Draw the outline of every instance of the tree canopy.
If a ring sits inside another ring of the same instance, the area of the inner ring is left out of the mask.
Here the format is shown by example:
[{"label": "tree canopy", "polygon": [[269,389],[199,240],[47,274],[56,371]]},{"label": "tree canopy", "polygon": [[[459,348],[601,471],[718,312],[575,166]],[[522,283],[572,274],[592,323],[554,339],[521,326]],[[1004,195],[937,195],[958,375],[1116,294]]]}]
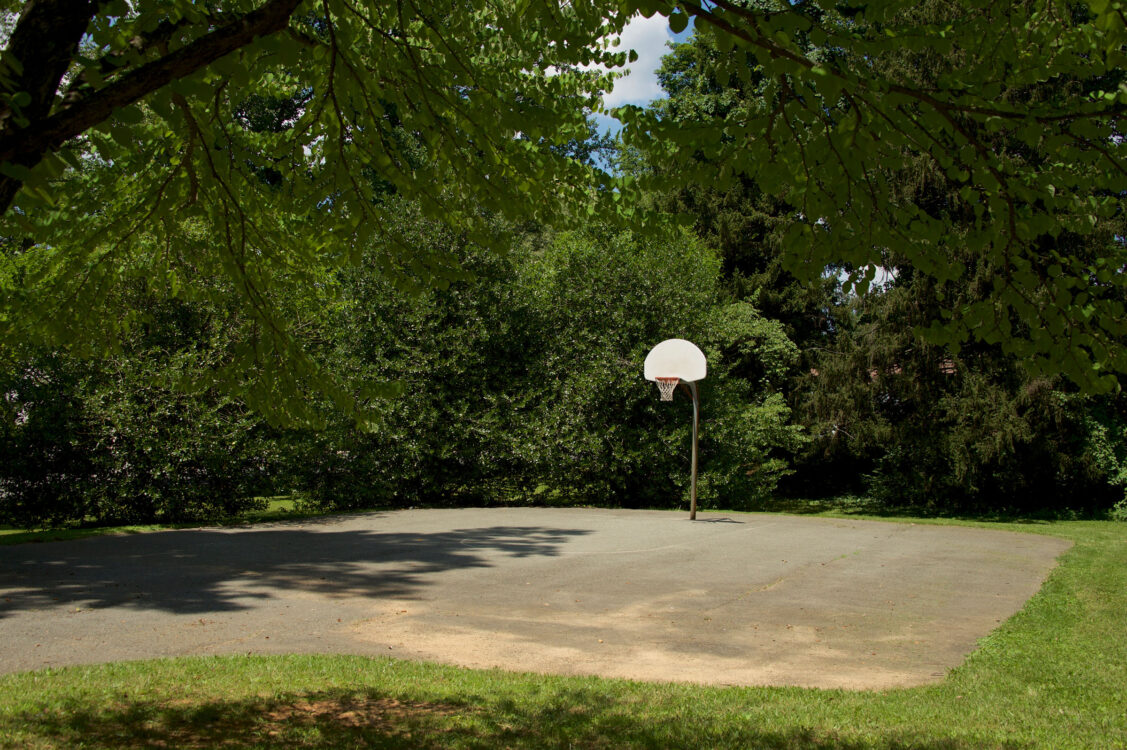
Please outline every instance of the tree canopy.
[{"label": "tree canopy", "polygon": [[[929,343],[913,333],[950,310],[959,310],[992,296],[990,260],[959,242],[949,243],[950,261],[964,264],[962,277],[943,280],[923,272],[895,248],[881,255],[882,277],[863,295],[852,294],[845,276],[850,264],[829,266],[817,283],[799,281],[782,268],[781,239],[802,218],[783,196],[768,196],[747,173],[725,183],[685,180],[678,172],[715,173],[725,162],[702,163],[709,157],[698,151],[687,164],[635,148],[622,159],[624,171],[644,177],[655,209],[691,214],[696,232],[721,253],[728,294],[752,300],[766,316],[783,322],[802,355],[801,366],[789,370],[782,391],[812,439],[796,458],[796,472],[784,483],[783,491],[813,494],[863,490],[885,504],[967,510],[1103,507],[1108,503],[1107,472],[1095,448],[1102,433],[1119,440],[1120,429],[1092,430],[1093,419],[1114,417],[1120,407],[1114,397],[1081,397],[1066,380],[1029,371],[1026,359],[1003,351],[1002,344],[971,340],[958,349]],[[719,50],[713,35],[696,33],[665,56],[658,76],[668,96],[649,106],[661,121],[697,128],[724,122],[731,114],[761,102],[769,82],[751,59],[747,76],[715,74],[732,52]],[[909,203],[943,223],[951,237],[963,236],[977,221],[960,196],[963,187],[926,155],[903,149],[899,168],[887,174],[889,194],[897,203]],[[966,53],[895,48],[867,60],[873,73],[895,77],[932,90],[936,80],[965,64]],[[1127,231],[1123,216],[1101,219],[1084,234],[1061,229],[1054,250],[1092,259]],[[951,8],[946,0],[922,0],[911,10],[918,19],[943,17]]]},{"label": "tree canopy", "polygon": [[[1127,367],[1125,296],[1127,256],[1121,236],[1077,254],[1061,235],[1091,235],[1097,223],[1121,216],[1127,180],[1122,118],[1127,106],[1124,78],[1124,13],[1117,2],[948,3],[937,9],[897,0],[863,3],[697,3],[679,2],[669,22],[676,29],[694,16],[697,36],[705,36],[720,53],[712,58],[715,78],[755,80],[761,91],[716,117],[701,118],[698,126],[652,112],[625,112],[627,143],[659,152],[665,161],[682,163],[686,180],[720,188],[750,177],[766,192],[786,199],[798,219],[783,238],[782,249],[793,270],[815,279],[831,261],[850,263],[862,291],[892,253],[939,281],[968,278],[959,249],[968,248],[988,267],[986,298],[949,309],[925,331],[931,341],[957,346],[973,338],[1000,343],[1038,372],[1062,372],[1085,386],[1110,390]],[[957,187],[958,209],[973,219],[956,233],[945,215],[903,198],[896,181],[918,156],[933,164]],[[925,63],[938,56],[956,63],[934,75]],[[640,2],[643,13],[669,8]]]},{"label": "tree canopy", "polygon": [[[232,295],[242,302],[247,336],[229,375],[255,371],[245,393],[263,406],[310,386],[350,409],[353,397],[326,379],[295,335],[315,310],[334,304],[333,271],[378,244],[383,271],[405,287],[441,285],[462,273],[452,258],[416,249],[398,229],[389,195],[410,199],[425,213],[488,245],[489,215],[573,225],[592,215],[630,217],[647,175],[615,180],[571,157],[565,145],[586,136],[586,115],[610,81],[595,70],[625,62],[601,46],[634,13],[666,15],[675,32],[695,18],[696,33],[714,44],[713,78],[755,80],[761,94],[697,123],[635,108],[620,109],[624,142],[677,166],[678,179],[724,188],[746,178],[794,212],[779,247],[795,276],[817,280],[830,263],[846,263],[862,291],[891,253],[939,281],[967,279],[963,248],[981,259],[974,278],[987,292],[946,309],[920,333],[955,348],[974,338],[998,343],[1039,372],[1063,372],[1085,388],[1112,389],[1127,368],[1126,253],[1121,236],[1096,241],[1092,228],[1120,215],[1127,183],[1122,122],[1127,103],[1124,12],[1119,1],[959,2],[925,13],[909,0],[838,2],[609,0],[470,2],[239,0],[218,3],[33,0],[6,8],[11,27],[0,63],[0,193],[7,256],[0,330],[4,340],[110,346],[133,319],[114,307],[112,289],[129,282],[174,295]],[[915,158],[926,159],[955,186],[959,212],[969,218],[958,227],[896,190],[898,175]],[[933,53],[960,62],[935,76],[920,76],[920,61]],[[1061,237],[1094,236],[1082,252]],[[904,64],[873,66],[871,60],[893,56]]]},{"label": "tree canopy", "polygon": [[[240,301],[246,342],[221,376],[262,409],[301,402],[285,396],[311,389],[352,411],[356,399],[325,374],[295,333],[335,299],[334,269],[355,262],[368,246],[380,246],[381,270],[405,289],[444,285],[462,274],[453,258],[415,246],[402,228],[393,196],[487,244],[489,215],[573,224],[589,202],[593,174],[567,147],[588,137],[587,113],[610,78],[586,67],[621,65],[627,55],[604,52],[599,40],[622,25],[596,4],[420,2],[356,3],[349,0],[245,2],[71,2],[35,0],[22,6],[1,60],[0,205],[7,209],[3,231],[10,259],[0,318],[4,339],[110,350],[136,319],[117,305],[116,288],[135,283],[169,296],[232,295]],[[307,421],[311,414],[278,412],[278,421]]]},{"label": "tree canopy", "polygon": [[[775,492],[865,490],[887,506],[907,503],[947,510],[1103,509],[1122,495],[1127,438],[1123,396],[1075,392],[1118,388],[1125,372],[1122,21],[1114,4],[895,2],[765,2],[396,2],[245,0],[212,3],[36,1],[0,8],[0,455],[0,515],[34,521],[210,518],[252,507],[255,495],[294,491],[325,507],[486,501],[663,505],[677,500],[687,425],[640,390],[639,359],[656,339],[684,334],[709,352],[702,477],[707,496],[727,507],[756,507]],[[602,46],[634,12],[661,13],[676,30],[695,17],[696,33],[663,60],[665,100],[615,112],[625,125],[617,158],[587,117],[624,59]],[[869,286],[879,266],[892,281]],[[677,214],[693,229],[668,226]]]}]

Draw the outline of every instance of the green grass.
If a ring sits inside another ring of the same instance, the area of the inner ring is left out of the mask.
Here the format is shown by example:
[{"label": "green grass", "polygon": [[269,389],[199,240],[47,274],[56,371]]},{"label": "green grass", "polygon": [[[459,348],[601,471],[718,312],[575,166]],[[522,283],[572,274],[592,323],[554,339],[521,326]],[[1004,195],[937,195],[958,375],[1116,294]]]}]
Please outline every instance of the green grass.
[{"label": "green grass", "polygon": [[62,541],[98,536],[118,534],[133,534],[168,529],[174,526],[149,524],[151,525],[138,525],[107,527],[81,527],[50,529],[25,529],[10,527],[0,527],[0,545]]},{"label": "green grass", "polygon": [[37,529],[25,529],[0,525],[0,545],[47,542],[80,539],[95,536],[133,534],[172,529],[197,528],[203,526],[227,526],[301,519],[323,515],[321,512],[301,510],[299,501],[292,496],[268,497],[265,509],[246,511],[241,515],[203,523],[159,524],[147,524],[112,526],[87,526],[83,525],[61,528]]},{"label": "green grass", "polygon": [[808,750],[918,748],[922,750],[969,750],[973,748],[1127,748],[1127,525],[1095,520],[989,526],[1057,535],[1075,541],[1041,591],[1021,611],[982,641],[978,650],[940,684],[880,692],[829,691],[791,688],[719,688],[515,674],[350,656],[287,656],[188,658],[51,670],[0,677],[0,748],[262,747],[605,748],[756,748]]}]

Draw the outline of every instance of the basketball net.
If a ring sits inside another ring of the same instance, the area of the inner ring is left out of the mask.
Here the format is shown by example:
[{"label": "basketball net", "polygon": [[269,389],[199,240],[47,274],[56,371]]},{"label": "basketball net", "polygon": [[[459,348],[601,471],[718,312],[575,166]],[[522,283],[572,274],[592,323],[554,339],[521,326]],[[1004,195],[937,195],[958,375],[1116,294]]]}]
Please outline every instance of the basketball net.
[{"label": "basketball net", "polygon": [[655,377],[655,381],[660,393],[660,400],[665,401],[673,401],[673,393],[676,387],[680,382],[679,377]]}]

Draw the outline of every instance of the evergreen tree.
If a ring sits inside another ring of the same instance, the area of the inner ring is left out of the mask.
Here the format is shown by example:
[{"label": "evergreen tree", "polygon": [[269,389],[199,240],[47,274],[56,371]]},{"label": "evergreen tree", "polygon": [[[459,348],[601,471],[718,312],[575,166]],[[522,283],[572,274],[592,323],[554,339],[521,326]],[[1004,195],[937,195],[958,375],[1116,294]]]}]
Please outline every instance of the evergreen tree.
[{"label": "evergreen tree", "polygon": [[[1026,510],[1065,507],[1096,509],[1109,505],[1108,476],[1088,449],[1087,411],[1119,400],[1115,394],[1096,399],[1074,395],[1075,388],[1058,377],[1044,375],[1004,347],[1009,337],[1028,337],[1027,322],[999,307],[997,292],[1009,279],[967,243],[977,217],[959,182],[932,160],[904,149],[901,164],[888,168],[882,182],[892,189],[891,199],[920,211],[948,228],[949,263],[962,269],[957,278],[940,279],[919,269],[908,256],[891,249],[882,261],[894,278],[883,289],[863,292],[842,305],[835,344],[820,351],[814,366],[819,376],[809,379],[804,410],[816,436],[810,466],[826,461],[869,472],[869,488],[885,503],[979,510]],[[1120,251],[1125,228],[1122,212],[1098,220],[1080,233],[1070,221],[1035,238],[1036,255],[1023,261],[1029,270],[1047,279],[1058,273],[1060,259],[1069,258],[1093,269]],[[976,53],[970,50],[896,49],[868,62],[883,74],[925,89],[957,73]],[[994,320],[994,330],[983,331],[981,340],[954,347],[936,346],[917,333],[951,311],[978,311]],[[994,153],[1018,171],[1048,169],[1048,155],[1004,133],[980,136]],[[1000,89],[999,101],[1026,102],[1062,95],[1058,89],[1093,90],[1108,85],[1107,81],[1085,80],[1034,86],[1008,86]],[[917,23],[937,24],[953,20],[953,8],[945,3],[923,3],[903,12]],[[1058,301],[1044,290],[1030,302],[1051,307]]]}]

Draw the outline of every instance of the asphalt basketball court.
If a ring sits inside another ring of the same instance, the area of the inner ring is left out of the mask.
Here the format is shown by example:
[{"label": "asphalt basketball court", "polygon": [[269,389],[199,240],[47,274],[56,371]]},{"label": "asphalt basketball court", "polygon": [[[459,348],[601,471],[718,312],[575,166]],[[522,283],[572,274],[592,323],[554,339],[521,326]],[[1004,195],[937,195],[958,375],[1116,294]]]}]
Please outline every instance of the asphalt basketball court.
[{"label": "asphalt basketball court", "polygon": [[750,514],[701,513],[695,522],[680,512],[576,509],[497,508],[370,513],[240,528],[209,528],[0,547],[0,673],[136,658],[227,653],[342,652],[431,660],[473,667],[721,684],[885,688],[938,681],[1035,593],[1069,543],[1053,537],[976,528]]}]

